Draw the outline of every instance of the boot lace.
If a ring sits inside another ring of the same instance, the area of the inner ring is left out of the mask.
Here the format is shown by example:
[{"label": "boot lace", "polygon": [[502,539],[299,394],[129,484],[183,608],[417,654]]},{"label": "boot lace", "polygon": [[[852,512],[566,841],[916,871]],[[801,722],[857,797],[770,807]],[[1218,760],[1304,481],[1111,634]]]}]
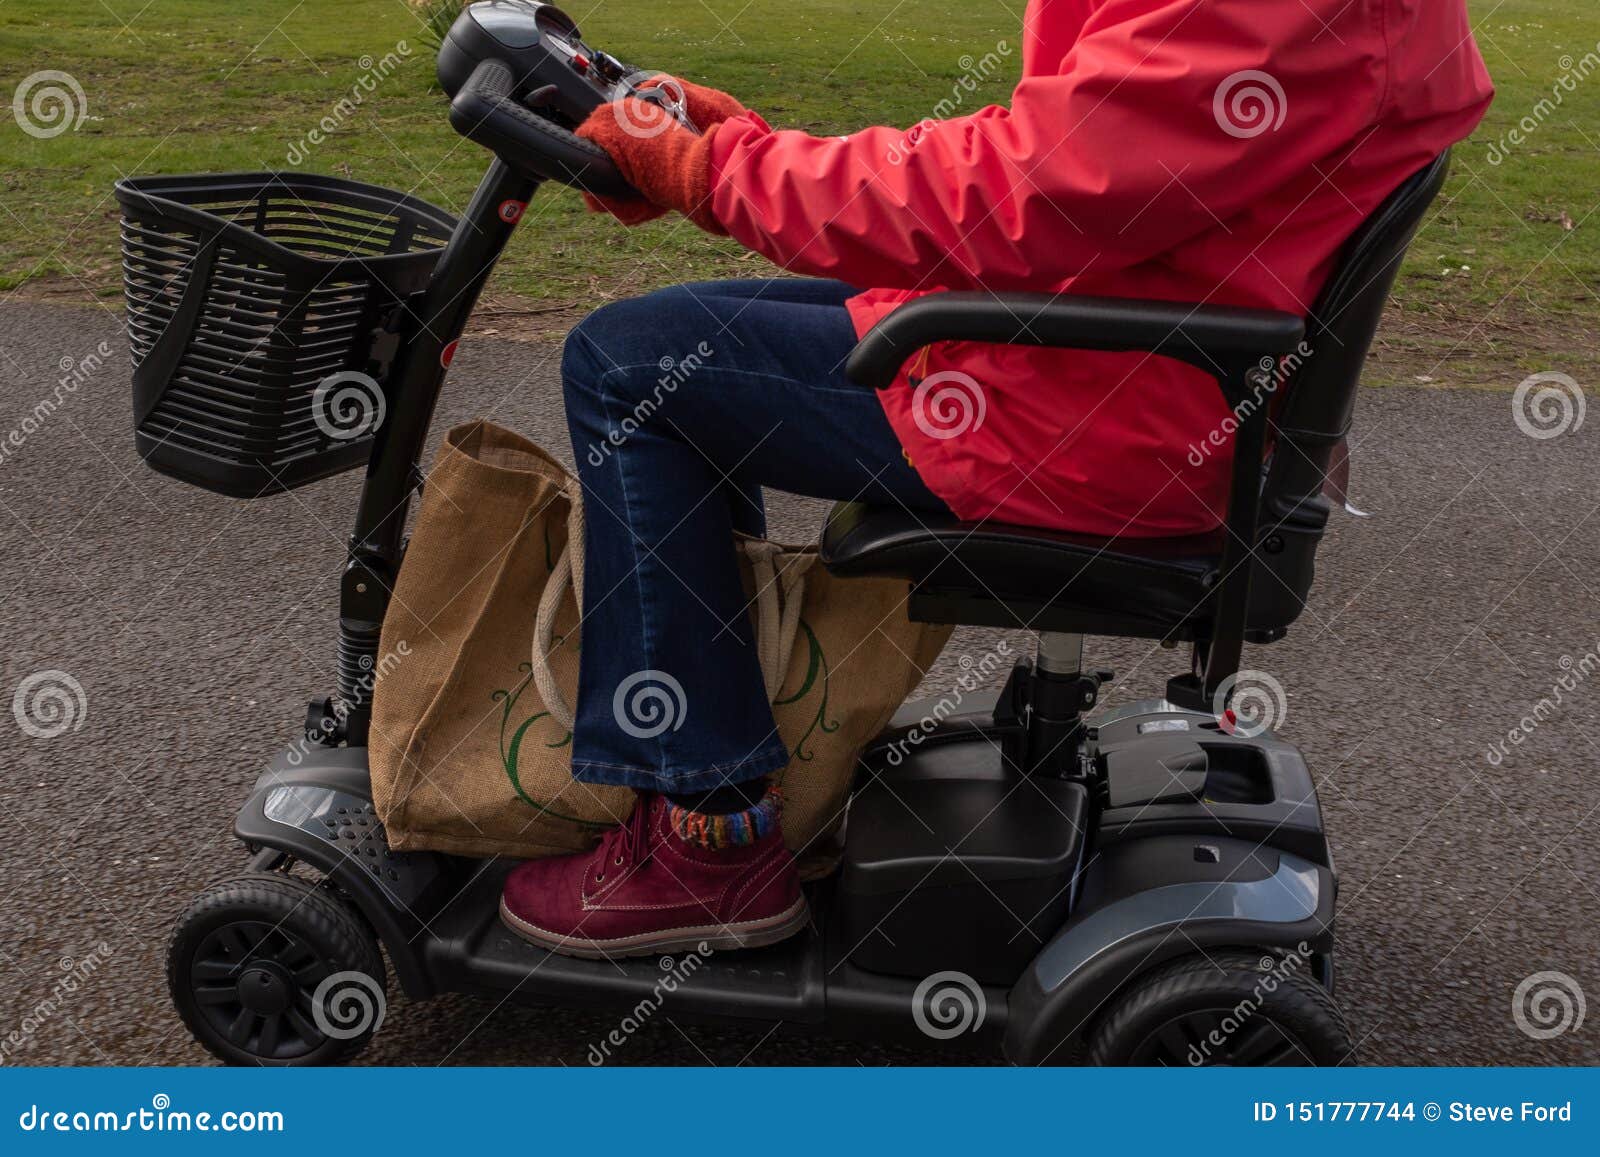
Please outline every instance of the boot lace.
[{"label": "boot lace", "polygon": [[609,872],[626,873],[648,862],[652,851],[651,825],[650,820],[653,810],[651,797],[641,795],[627,821],[607,832],[597,850],[596,882],[603,882]]}]

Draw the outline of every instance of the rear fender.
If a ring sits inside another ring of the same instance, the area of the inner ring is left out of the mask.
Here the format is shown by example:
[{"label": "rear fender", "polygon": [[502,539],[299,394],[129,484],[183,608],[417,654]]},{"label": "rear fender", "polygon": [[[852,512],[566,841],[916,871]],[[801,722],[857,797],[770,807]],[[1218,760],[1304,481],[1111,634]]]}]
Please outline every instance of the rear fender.
[{"label": "rear fender", "polygon": [[[1103,848],[1085,875],[1084,898],[1072,917],[1043,949],[1011,990],[1005,1052],[1014,1063],[1031,1065],[1069,1061],[1118,993],[1138,977],[1179,956],[1226,947],[1297,956],[1325,984],[1330,983],[1335,883],[1331,870],[1294,855],[1243,841],[1205,837],[1159,837]],[[1221,861],[1208,875],[1192,860],[1172,853],[1191,852],[1197,843],[1218,854]]]}]

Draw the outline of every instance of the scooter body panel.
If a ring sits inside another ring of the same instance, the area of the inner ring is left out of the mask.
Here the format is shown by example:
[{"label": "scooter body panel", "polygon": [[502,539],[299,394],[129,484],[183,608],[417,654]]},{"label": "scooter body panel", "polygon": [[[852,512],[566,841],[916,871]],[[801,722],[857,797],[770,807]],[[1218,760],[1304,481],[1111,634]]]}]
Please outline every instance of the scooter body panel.
[{"label": "scooter body panel", "polygon": [[[1242,740],[1208,731],[1209,718],[1152,700],[1092,719],[1088,763],[1100,746],[1125,752],[1144,735],[1166,738],[1149,750],[1171,753],[1174,734],[1195,733],[1202,748],[1245,750],[1221,761],[1222,800],[1165,791],[1162,804],[1104,809],[1104,783],[1024,778],[1007,758],[1006,735],[981,703],[928,729],[911,709],[864,754],[841,873],[808,886],[813,927],[780,945],[734,953],[707,951],[606,962],[563,957],[530,946],[501,926],[497,912],[501,884],[512,862],[390,850],[372,807],[366,749],[356,747],[286,751],[260,778],[236,820],[236,834],[254,848],[276,849],[319,869],[348,894],[382,939],[409,996],[450,991],[510,995],[520,1002],[620,1010],[637,1023],[657,1010],[697,1022],[788,1025],[839,1036],[899,1040],[960,1051],[987,1050],[1024,1065],[1072,1060],[1105,1005],[1134,978],[1173,958],[1213,947],[1241,947],[1307,963],[1326,984],[1330,979],[1335,882],[1309,775],[1294,748],[1269,735]],[[1033,945],[998,972],[970,965],[985,949],[970,929],[994,924],[962,912],[989,896],[1022,898],[1032,907],[1017,923]],[[872,942],[903,888],[916,893],[925,867],[943,888],[939,908],[912,921],[929,927],[898,953]],[[936,845],[922,850],[888,825],[892,799],[913,797],[923,819],[932,813]],[[966,841],[969,816],[987,817],[1005,830],[1000,838]],[[1276,833],[1258,811],[1277,817]]]},{"label": "scooter body panel", "polygon": [[1111,847],[1086,869],[1083,896],[1072,918],[1040,953],[1009,993],[1010,1017],[1003,1051],[1017,1064],[1063,1063],[1072,1059],[1114,997],[1138,977],[1175,958],[1213,949],[1242,948],[1261,955],[1274,969],[1282,959],[1323,976],[1332,943],[1334,884],[1331,871],[1297,856],[1248,842],[1206,836],[1202,846],[1219,857],[1204,878],[1196,878],[1193,850],[1196,837],[1156,836]]},{"label": "scooter body panel", "polygon": [[316,868],[349,897],[383,942],[406,993],[416,999],[438,992],[417,949],[431,917],[453,888],[462,860],[433,852],[392,852],[372,805],[367,749],[360,747],[330,748],[312,745],[306,751],[298,746],[283,751],[261,775],[235,818],[235,835],[253,849],[273,849]]}]

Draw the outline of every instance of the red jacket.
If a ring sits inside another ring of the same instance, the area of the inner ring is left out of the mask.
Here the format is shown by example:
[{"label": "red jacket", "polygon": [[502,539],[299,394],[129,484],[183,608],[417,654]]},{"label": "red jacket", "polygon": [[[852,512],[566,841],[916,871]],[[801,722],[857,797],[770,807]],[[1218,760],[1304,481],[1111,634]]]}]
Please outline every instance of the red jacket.
[{"label": "red jacket", "polygon": [[[734,238],[788,269],[871,287],[848,303],[858,333],[913,296],[941,289],[1032,290],[1268,307],[1306,314],[1341,244],[1398,184],[1476,126],[1493,94],[1461,0],[1029,0],[1021,39],[1023,74],[1008,107],[991,106],[905,131],[880,126],[834,139],[770,129],[754,114],[727,121],[713,137],[712,211]],[[1226,454],[1197,452],[1228,412],[1212,379],[1183,363],[1143,356],[947,342],[912,364],[881,401],[915,468],[958,515],[1114,535],[1173,535],[1208,530],[1220,521],[1228,483]]]}]

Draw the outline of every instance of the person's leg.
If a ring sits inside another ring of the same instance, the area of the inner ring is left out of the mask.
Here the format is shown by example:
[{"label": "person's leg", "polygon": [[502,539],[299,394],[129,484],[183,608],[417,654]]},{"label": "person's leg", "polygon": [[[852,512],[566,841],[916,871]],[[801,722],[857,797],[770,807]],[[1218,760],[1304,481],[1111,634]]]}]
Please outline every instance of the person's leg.
[{"label": "person's leg", "polygon": [[731,297],[747,301],[784,302],[841,306],[860,290],[843,282],[828,279],[775,276],[777,277],[730,279],[687,283],[672,288],[696,298]]},{"label": "person's leg", "polygon": [[842,302],[852,291],[834,282],[785,281],[682,286],[601,308],[570,335],[563,366],[568,420],[586,503],[585,604],[573,770],[579,780],[674,792],[700,792],[764,775],[787,762],[761,683],[732,542],[733,530],[759,531],[759,486],[824,498],[860,498],[944,510],[907,463],[873,392],[848,382],[841,367],[856,338]]},{"label": "person's leg", "polygon": [[[734,279],[688,283],[678,287],[692,299],[734,298],[749,302],[843,306],[846,300],[858,292],[854,287],[832,279],[781,277]],[[761,485],[732,483],[728,495],[735,531],[754,537],[764,537],[767,531]]]},{"label": "person's leg", "polygon": [[604,307],[569,336],[563,366],[568,421],[585,498],[584,606],[573,767],[580,781],[630,785],[644,792],[629,823],[609,833],[593,852],[521,864],[507,880],[501,911],[508,928],[546,948],[579,955],[629,955],[704,941],[720,949],[776,942],[804,927],[808,917],[792,858],[782,842],[776,793],[764,792],[765,776],[788,761],[766,698],[732,540],[735,527],[759,533],[762,485],[823,498],[872,500],[945,511],[907,463],[874,394],[845,380],[841,367],[856,339],[843,303],[852,290],[836,283],[781,280],[685,286]]}]

